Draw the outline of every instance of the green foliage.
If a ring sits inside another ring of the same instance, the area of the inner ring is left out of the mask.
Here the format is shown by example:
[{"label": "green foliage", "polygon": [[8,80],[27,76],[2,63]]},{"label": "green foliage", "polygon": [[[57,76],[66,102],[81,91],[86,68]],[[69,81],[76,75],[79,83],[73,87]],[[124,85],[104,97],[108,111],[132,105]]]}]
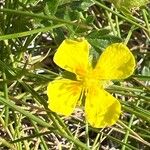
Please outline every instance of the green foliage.
[{"label": "green foliage", "polygon": [[96,48],[95,49],[99,51],[100,50],[98,49],[103,50],[108,46],[113,43],[117,43],[122,42],[122,39],[116,36],[115,36],[109,32],[111,31],[109,30],[104,29],[97,31],[93,31],[89,34],[86,36],[88,37],[86,37],[92,46]]},{"label": "green foliage", "polygon": [[[109,149],[114,148],[123,150],[128,149],[150,149],[150,134],[149,130],[150,124],[150,61],[150,14],[149,5],[146,5],[150,0],[118,1],[112,0],[116,8],[109,2],[104,0],[12,0],[6,0],[0,3],[0,149],[25,150],[42,149],[40,150],[57,149],[84,149],[88,150]],[[53,56],[60,43],[66,38],[76,38],[79,37],[85,37],[92,46],[93,60],[94,65],[100,53],[111,43],[122,42],[126,43],[133,53],[136,59],[137,64],[134,75],[124,81],[116,82],[111,86],[106,89],[119,99],[122,105],[122,115],[116,125],[109,128],[101,129],[95,129],[89,126],[85,121],[82,109],[77,109],[72,116],[65,118],[54,113],[49,110],[47,104],[46,88],[48,83],[58,77],[69,77],[74,80],[74,75],[67,72],[63,72],[53,61]],[[140,8],[131,15],[125,15],[120,8],[123,6],[127,11],[133,8]]]},{"label": "green foliage", "polygon": [[109,1],[113,2],[114,5],[118,8],[124,7],[128,9],[135,8],[137,8],[145,5],[150,2],[149,0],[111,0]]}]

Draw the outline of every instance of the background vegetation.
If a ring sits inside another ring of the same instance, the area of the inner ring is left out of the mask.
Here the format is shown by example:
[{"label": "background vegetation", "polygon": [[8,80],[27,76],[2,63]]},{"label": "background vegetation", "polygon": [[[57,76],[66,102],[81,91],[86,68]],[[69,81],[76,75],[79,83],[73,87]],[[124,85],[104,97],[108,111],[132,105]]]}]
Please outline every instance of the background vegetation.
[{"label": "background vegetation", "polygon": [[[0,149],[23,150],[41,150],[56,149],[63,150],[67,149],[84,150],[105,150],[110,149],[133,150],[146,150],[150,149],[150,119],[150,27],[150,6],[144,0],[139,4],[135,6],[118,4],[123,0],[114,1],[115,7],[110,1],[100,0],[6,0],[0,2]],[[115,84],[107,89],[119,99],[122,105],[122,109],[123,113],[116,125],[109,128],[97,129],[90,127],[85,121],[82,109],[76,109],[75,113],[68,118],[61,117],[47,109],[47,101],[46,90],[47,84],[59,75],[63,75],[63,71],[54,64],[52,58],[57,48],[66,37],[72,38],[75,37],[84,37],[89,41],[93,48],[93,53],[96,59],[100,55],[104,48],[111,43],[120,42],[126,43],[131,50],[135,57],[137,64],[135,72],[130,78],[120,82],[115,82]]]}]

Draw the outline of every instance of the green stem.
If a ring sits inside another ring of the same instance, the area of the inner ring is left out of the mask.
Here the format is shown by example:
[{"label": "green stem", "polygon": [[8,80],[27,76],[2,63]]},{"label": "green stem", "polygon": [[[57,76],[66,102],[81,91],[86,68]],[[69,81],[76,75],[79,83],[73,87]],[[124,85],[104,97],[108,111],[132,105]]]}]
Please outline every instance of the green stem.
[{"label": "green stem", "polygon": [[29,35],[36,34],[42,32],[46,32],[51,30],[57,28],[64,26],[64,24],[59,24],[57,25],[52,26],[36,29],[32,30],[18,33],[10,34],[6,35],[2,35],[0,36],[0,40],[12,39],[20,37],[28,36]]},{"label": "green stem", "polygon": [[147,26],[149,38],[150,38],[150,24],[147,17],[146,12],[146,10],[144,9],[142,9],[143,15],[143,17],[145,21],[146,26]]},{"label": "green stem", "polygon": [[[117,14],[115,17],[116,24],[116,28],[118,37],[122,38],[121,37],[120,29],[119,26],[119,22]],[[116,11],[118,14],[117,10]]]},{"label": "green stem", "polygon": [[[8,92],[7,81],[6,83],[7,80],[5,72],[5,69],[3,69],[2,78],[3,76],[4,88],[4,97],[6,100],[7,102],[9,98],[8,97]],[[5,106],[5,126],[9,125],[8,124],[9,116],[9,107],[7,106]]]},{"label": "green stem", "polygon": [[[41,141],[41,146],[44,150],[48,150],[48,147],[42,135],[39,137]],[[32,123],[34,127],[36,134],[39,134],[40,132],[39,128],[38,127],[35,122],[31,120]]]},{"label": "green stem", "polygon": [[[142,138],[135,132],[129,127],[122,122],[123,121],[118,120],[119,124],[125,128],[131,133],[139,139],[139,141],[140,141],[146,145],[150,147],[150,143],[146,141]],[[125,142],[124,144],[126,144]],[[139,103],[139,102],[138,101],[138,103]]]},{"label": "green stem", "polygon": [[87,147],[91,146],[90,145],[89,140],[89,133],[88,122],[86,120],[86,127],[85,125],[86,130],[85,131],[86,137]]},{"label": "green stem", "polygon": [[4,139],[0,137],[0,145],[1,143],[12,150],[16,150],[15,147]]},{"label": "green stem", "polygon": [[126,106],[125,107],[125,103],[121,103],[124,104],[124,105],[122,105],[122,108],[126,111],[134,114],[139,117],[144,119],[149,122],[150,122],[150,120],[149,116],[146,115],[148,114],[143,114],[143,112],[139,112],[136,110],[128,106]]},{"label": "green stem", "polygon": [[108,13],[108,11],[105,11],[109,21],[109,23],[114,35],[116,35],[116,32],[113,22],[111,18],[111,14]]},{"label": "green stem", "polygon": [[128,33],[126,38],[124,42],[125,45],[126,43],[126,46],[129,41],[134,30],[135,30],[135,26],[132,26]]},{"label": "green stem", "polygon": [[[131,128],[132,125],[134,120],[135,116],[136,115],[132,114],[128,125],[128,128]],[[124,138],[124,143],[127,143],[128,142],[128,138],[130,133],[129,130],[127,130]],[[126,149],[126,145],[123,145],[121,150],[125,150]],[[138,100],[136,105],[137,107],[140,103],[140,100]]]},{"label": "green stem", "polygon": [[8,106],[14,110],[19,112],[27,117],[28,117],[32,120],[38,123],[39,125],[47,127],[51,127],[52,126],[48,123],[37,117],[33,115],[29,112],[22,109],[21,107],[17,106],[9,100],[3,99],[5,98],[0,97],[0,103],[1,103]]},{"label": "green stem", "polygon": [[37,18],[46,20],[50,20],[58,22],[67,24],[80,27],[81,28],[91,29],[91,27],[84,24],[81,24],[66,20],[60,19],[56,17],[52,16],[48,16],[39,14],[34,14],[30,12],[28,12],[17,10],[2,8],[4,9],[0,9],[0,12],[15,14],[26,16],[29,16],[33,18]]},{"label": "green stem", "polygon": [[132,78],[134,81],[144,88],[149,92],[150,92],[150,88],[149,87],[145,85],[137,79],[136,78]]},{"label": "green stem", "polygon": [[147,30],[147,28],[146,28],[142,25],[124,16],[114,11],[101,3],[95,0],[94,1],[95,3],[100,6],[104,9],[110,12],[115,15],[116,15],[124,20],[125,20],[131,23],[132,24],[133,24],[138,27],[144,29],[146,32]]}]

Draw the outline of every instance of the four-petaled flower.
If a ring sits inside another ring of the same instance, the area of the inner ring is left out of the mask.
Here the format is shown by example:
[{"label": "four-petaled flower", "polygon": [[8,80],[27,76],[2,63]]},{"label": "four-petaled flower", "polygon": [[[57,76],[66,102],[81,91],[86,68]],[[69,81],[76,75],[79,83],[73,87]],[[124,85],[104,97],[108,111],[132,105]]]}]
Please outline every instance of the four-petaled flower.
[{"label": "four-petaled flower", "polygon": [[134,57],[128,48],[124,44],[120,43],[111,44],[111,45],[107,47],[101,55],[97,62],[96,66],[93,69],[92,64],[89,60],[89,54],[90,44],[85,39],[75,40],[66,39],[62,43],[57,50],[54,56],[54,62],[60,67],[67,71],[74,73],[76,76],[76,80],[74,80],[63,78],[57,78],[53,81],[49,83],[47,89],[48,100],[49,106],[48,104],[49,109],[57,113],[62,115],[69,116],[73,112],[78,101],[82,99],[85,94],[85,115],[90,125],[97,128],[101,128],[109,126],[115,124],[119,117],[121,112],[121,106],[118,100],[106,91],[104,90],[108,82],[112,80],[124,79],[128,77],[133,73],[135,65],[135,61]]}]

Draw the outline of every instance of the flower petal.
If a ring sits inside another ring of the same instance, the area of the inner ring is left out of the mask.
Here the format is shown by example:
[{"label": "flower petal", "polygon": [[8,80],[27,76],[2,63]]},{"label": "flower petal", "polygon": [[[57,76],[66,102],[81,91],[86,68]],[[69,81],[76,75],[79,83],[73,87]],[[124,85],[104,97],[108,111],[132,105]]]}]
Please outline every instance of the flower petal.
[{"label": "flower petal", "polygon": [[69,116],[73,111],[80,96],[81,90],[82,90],[80,85],[77,81],[73,81],[68,79],[58,79],[49,83],[47,89],[47,94],[49,99],[48,100],[49,106],[48,104],[49,109],[59,114]]},{"label": "flower petal", "polygon": [[135,67],[135,60],[133,55],[128,48],[128,47],[121,43],[116,43],[107,47],[105,51],[102,54],[99,59],[95,69],[96,74],[102,79],[124,79],[128,77],[133,74]]},{"label": "flower petal", "polygon": [[57,51],[54,56],[54,62],[60,67],[68,71],[75,73],[79,75],[81,74],[81,75],[85,73],[87,69],[88,65],[89,50],[89,46],[90,46],[86,39],[81,39],[77,41],[72,40],[68,39],[67,39],[65,40],[64,40],[57,50]]},{"label": "flower petal", "polygon": [[86,117],[88,121],[91,125],[92,126],[96,128],[102,128],[110,126],[116,123],[116,122],[119,118],[121,111],[121,106],[118,100],[110,94],[104,90],[99,88],[100,87],[96,87],[94,88],[89,90],[87,94],[86,102],[85,103],[85,107]]}]

